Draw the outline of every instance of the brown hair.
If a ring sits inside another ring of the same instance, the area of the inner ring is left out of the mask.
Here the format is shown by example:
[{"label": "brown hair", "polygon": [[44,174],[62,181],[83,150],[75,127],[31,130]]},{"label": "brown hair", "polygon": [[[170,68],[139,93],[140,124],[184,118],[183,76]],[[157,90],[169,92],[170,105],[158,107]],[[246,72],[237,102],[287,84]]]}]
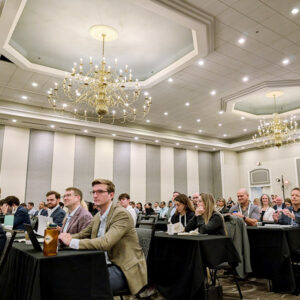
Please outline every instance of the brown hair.
[{"label": "brown hair", "polygon": [[105,179],[96,179],[92,182],[92,186],[99,184],[103,184],[107,185],[107,189],[108,193],[116,192],[115,191],[115,186],[112,181]]},{"label": "brown hair", "polygon": [[262,198],[263,196],[267,196],[268,200],[268,204],[270,208],[272,205],[270,196],[267,194],[262,194],[260,198],[261,207],[262,205],[263,207]]},{"label": "brown hair", "polygon": [[300,191],[300,188],[298,187],[296,187],[291,190],[293,191],[295,190]]},{"label": "brown hair", "polygon": [[215,210],[215,201],[213,195],[209,193],[201,193],[200,195],[205,207],[205,211],[203,215],[204,221],[206,225],[209,221],[211,217]]},{"label": "brown hair", "polygon": [[125,193],[123,193],[119,195],[118,200],[124,199],[125,198],[129,200],[130,200],[130,198],[129,194]]},{"label": "brown hair", "polygon": [[[174,201],[176,201],[183,204],[184,206],[185,204],[185,209],[186,211],[190,211],[194,212],[195,211],[194,207],[188,197],[184,194],[179,194],[179,195],[175,197]],[[176,213],[177,215],[177,210]]]},{"label": "brown hair", "polygon": [[[10,208],[14,203],[17,206],[21,205],[20,204],[20,203],[19,199],[15,196],[7,196],[4,200],[6,201],[3,203],[7,203]],[[26,207],[26,204],[25,205]]]},{"label": "brown hair", "polygon": [[60,199],[61,197],[61,196],[58,192],[54,191],[49,191],[48,193],[47,191],[46,197],[50,196],[50,195],[54,194],[56,199]]},{"label": "brown hair", "polygon": [[286,198],[285,197],[284,202],[288,202],[288,203],[292,204],[291,199],[290,198]]},{"label": "brown hair", "polygon": [[80,197],[80,201],[82,200],[83,194],[82,196],[82,191],[79,189],[75,187],[71,187],[64,189],[67,191],[72,191],[75,193],[73,194]]}]

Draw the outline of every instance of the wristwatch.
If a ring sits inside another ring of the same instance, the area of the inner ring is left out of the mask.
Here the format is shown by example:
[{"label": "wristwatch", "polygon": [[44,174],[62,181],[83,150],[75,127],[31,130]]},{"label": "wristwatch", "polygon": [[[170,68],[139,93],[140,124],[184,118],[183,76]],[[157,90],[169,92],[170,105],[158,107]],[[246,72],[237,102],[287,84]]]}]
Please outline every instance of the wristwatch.
[{"label": "wristwatch", "polygon": [[244,222],[246,219],[246,217],[244,215],[243,218]]}]

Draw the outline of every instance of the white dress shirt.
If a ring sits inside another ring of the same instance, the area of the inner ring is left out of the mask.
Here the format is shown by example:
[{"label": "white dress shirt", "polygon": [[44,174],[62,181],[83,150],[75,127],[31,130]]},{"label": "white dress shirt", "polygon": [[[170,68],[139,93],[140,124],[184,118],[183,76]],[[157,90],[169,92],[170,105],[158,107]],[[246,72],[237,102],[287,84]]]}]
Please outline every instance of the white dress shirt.
[{"label": "white dress shirt", "polygon": [[134,226],[136,226],[137,215],[134,209],[129,205],[128,204],[127,209],[130,213],[132,217],[134,222]]}]

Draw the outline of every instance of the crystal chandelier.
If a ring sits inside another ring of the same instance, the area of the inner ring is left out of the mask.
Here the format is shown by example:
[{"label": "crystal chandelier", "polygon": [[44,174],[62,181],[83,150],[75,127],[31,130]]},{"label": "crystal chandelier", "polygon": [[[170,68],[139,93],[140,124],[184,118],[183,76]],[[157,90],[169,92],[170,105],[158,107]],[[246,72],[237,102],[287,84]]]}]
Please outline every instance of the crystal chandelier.
[{"label": "crystal chandelier", "polygon": [[[135,121],[138,115],[145,117],[148,113],[152,103],[151,98],[147,92],[144,93],[144,101],[143,105],[136,103],[140,98],[141,88],[138,79],[133,79],[132,71],[126,64],[124,69],[118,69],[117,64],[117,59],[115,59],[113,66],[108,65],[104,53],[104,46],[106,41],[111,41],[116,39],[118,35],[115,29],[109,26],[101,25],[94,25],[89,30],[90,35],[94,38],[102,41],[102,58],[100,62],[94,63],[91,56],[87,65],[84,64],[82,57],[78,63],[74,62],[71,73],[66,73],[62,85],[61,89],[57,82],[48,92],[48,100],[53,109],[57,112],[68,113],[79,119],[91,120],[98,119],[98,120],[107,119],[113,123],[117,118],[122,123]],[[57,100],[59,96],[66,96],[69,101],[68,105],[65,103],[60,106]],[[92,112],[88,111],[88,107],[92,108]],[[67,109],[70,105],[71,109]]]},{"label": "crystal chandelier", "polygon": [[271,120],[260,120],[260,124],[258,127],[258,133],[254,134],[253,139],[255,143],[259,146],[266,147],[273,146],[280,147],[284,143],[296,142],[296,137],[297,123],[295,119],[295,116],[291,116],[287,119],[282,119],[280,115],[276,111],[276,96],[278,97],[282,95],[282,92],[272,92],[268,94],[267,93],[267,97],[273,97],[274,101],[274,112]]}]

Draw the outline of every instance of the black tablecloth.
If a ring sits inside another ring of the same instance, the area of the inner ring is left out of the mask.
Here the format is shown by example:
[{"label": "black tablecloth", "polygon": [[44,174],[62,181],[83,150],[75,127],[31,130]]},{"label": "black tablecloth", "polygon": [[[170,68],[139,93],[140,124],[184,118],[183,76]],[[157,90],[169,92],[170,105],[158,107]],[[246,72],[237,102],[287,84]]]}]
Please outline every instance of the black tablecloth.
[{"label": "black tablecloth", "polygon": [[278,228],[254,227],[247,228],[250,246],[251,260],[251,264],[253,272],[253,276],[272,280],[272,288],[274,292],[294,292],[297,284],[294,274],[293,267],[291,263],[291,254],[300,248],[300,229],[296,228],[286,228],[282,227]]},{"label": "black tablecloth", "polygon": [[98,251],[82,251],[67,249],[60,251],[57,256],[49,257],[45,257],[42,252],[39,252],[33,249],[32,245],[18,244],[16,242],[12,248],[2,273],[0,275],[0,300],[89,300],[112,299],[107,268],[105,258],[104,252]]},{"label": "black tablecloth", "polygon": [[239,263],[239,256],[230,238],[222,236],[203,235],[197,236],[178,236],[176,235],[170,236],[165,233],[156,232],[150,251],[148,269],[150,283],[154,284],[163,296],[169,300],[181,299],[199,299],[203,292],[203,286],[205,275],[205,266],[212,267],[227,261],[233,264]]}]

